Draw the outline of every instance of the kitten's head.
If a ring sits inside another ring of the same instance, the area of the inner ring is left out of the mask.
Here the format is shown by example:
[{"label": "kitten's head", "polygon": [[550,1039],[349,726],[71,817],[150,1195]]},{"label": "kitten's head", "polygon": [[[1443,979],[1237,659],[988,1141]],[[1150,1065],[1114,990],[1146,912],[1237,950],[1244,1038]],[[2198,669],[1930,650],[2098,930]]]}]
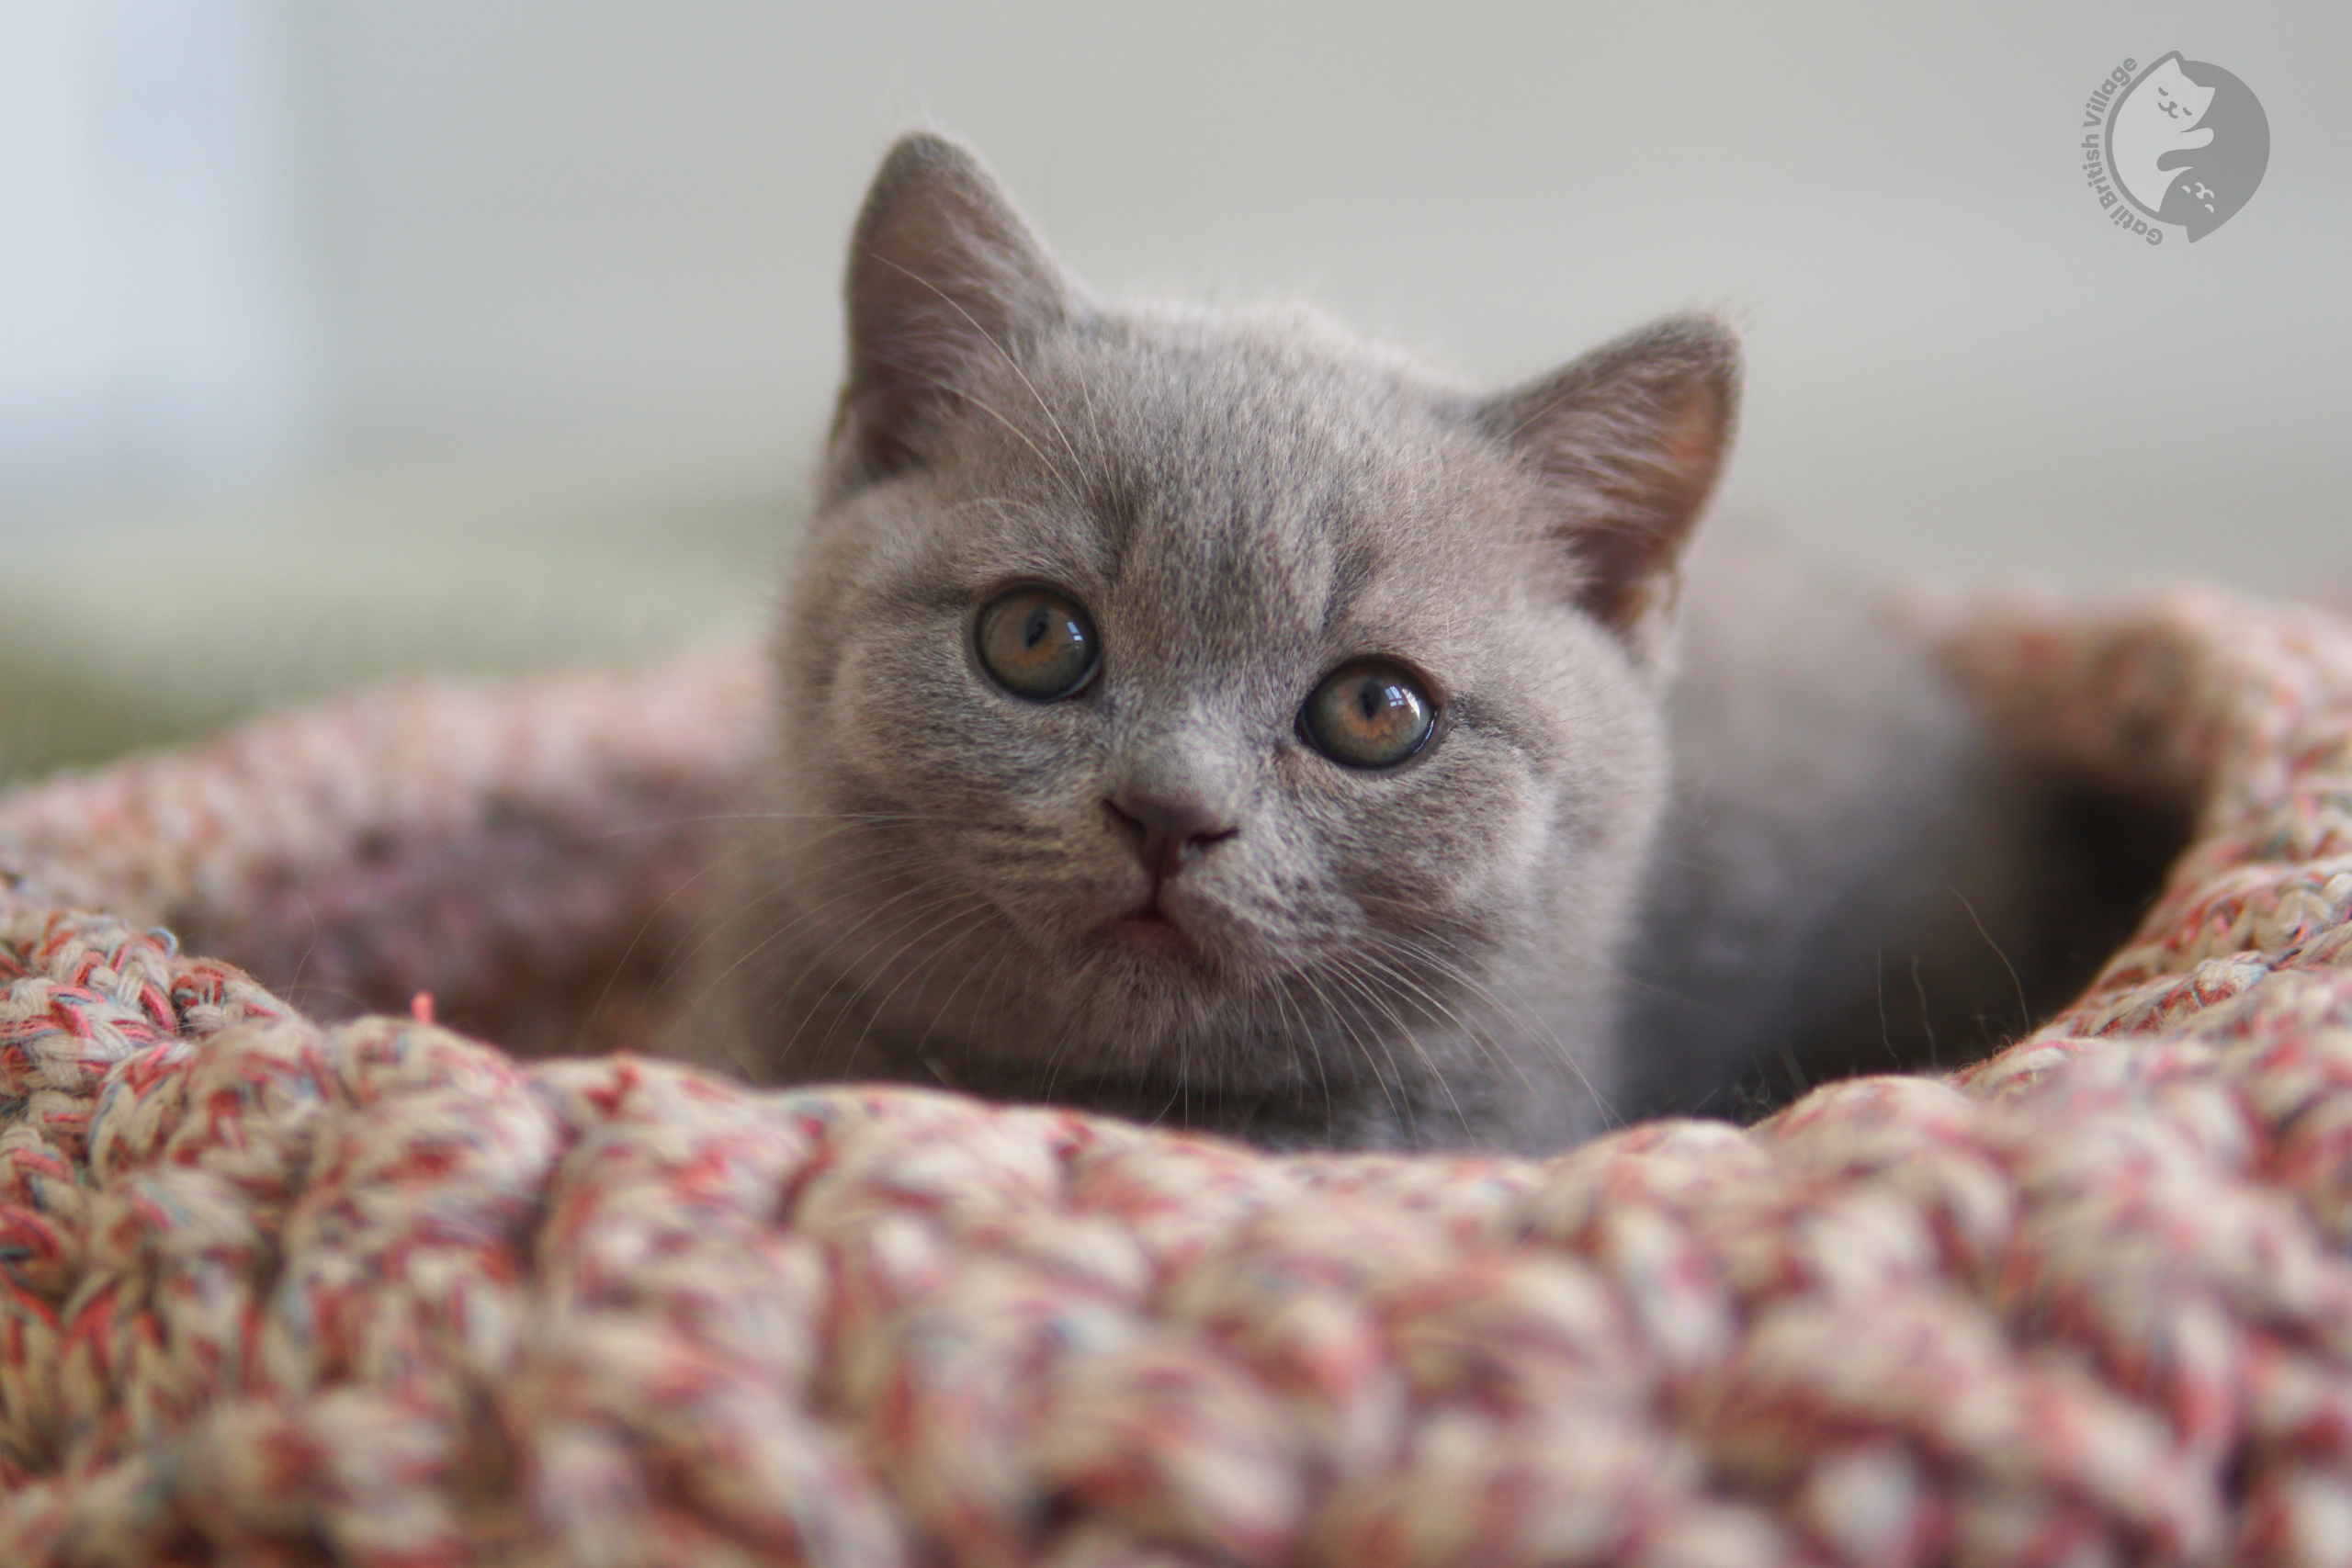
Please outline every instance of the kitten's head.
[{"label": "kitten's head", "polygon": [[1725,327],[1702,317],[1660,322],[1521,390],[1481,398],[1301,313],[1102,308],[1060,272],[973,157],[940,137],[910,135],[889,154],[859,220],[848,272],[849,362],[820,496],[780,629],[780,795],[798,816],[780,828],[781,965],[826,980],[825,1038],[786,1009],[769,1023],[778,1075],[905,1072],[912,1056],[951,1083],[1307,1141],[1448,1142],[1545,1117],[1594,1122],[1576,1070],[1596,1017],[1664,784],[1659,697],[1677,557],[1716,479],[1735,410],[1738,349]]}]

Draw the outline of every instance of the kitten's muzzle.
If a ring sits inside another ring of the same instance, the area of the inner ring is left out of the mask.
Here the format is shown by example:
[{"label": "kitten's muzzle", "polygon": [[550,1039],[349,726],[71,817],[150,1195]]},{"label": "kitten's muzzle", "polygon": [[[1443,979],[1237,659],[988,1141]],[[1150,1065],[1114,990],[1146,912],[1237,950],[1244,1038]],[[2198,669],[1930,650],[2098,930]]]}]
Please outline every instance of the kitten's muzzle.
[{"label": "kitten's muzzle", "polygon": [[1123,945],[1138,952],[1167,956],[1193,951],[1193,940],[1163,903],[1167,884],[1219,843],[1236,837],[1239,828],[1198,801],[1132,788],[1102,803],[1114,827],[1129,843],[1150,883],[1148,896],[1137,908],[1112,922],[1108,934]]}]

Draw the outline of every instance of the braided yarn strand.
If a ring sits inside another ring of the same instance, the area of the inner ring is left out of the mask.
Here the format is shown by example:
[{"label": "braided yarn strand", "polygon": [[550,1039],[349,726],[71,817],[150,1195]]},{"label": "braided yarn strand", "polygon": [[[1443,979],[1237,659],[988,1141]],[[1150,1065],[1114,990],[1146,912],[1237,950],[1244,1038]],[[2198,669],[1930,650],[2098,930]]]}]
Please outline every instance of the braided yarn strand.
[{"label": "braided yarn strand", "polygon": [[[1954,664],[2028,739],[2119,778],[2196,792],[2199,831],[2138,934],[2079,1002],[2030,1037],[1952,1078],[1877,1077],[1827,1085],[1757,1128],[1672,1121],[1628,1129],[1547,1162],[1434,1156],[1277,1156],[1080,1114],[877,1087],[763,1093],[629,1055],[526,1063],[411,1015],[317,1020],[228,964],[183,953],[158,924],[200,925],[220,951],[275,953],[288,879],[403,889],[334,904],[313,940],[345,973],[403,977],[379,922],[466,932],[640,925],[691,874],[654,830],[597,835],[741,768],[752,686],[723,660],[612,684],[526,683],[465,695],[369,697],[0,802],[0,1563],[767,1564],[1088,1568],[1844,1564],[2352,1563],[2352,629],[2318,613],[2191,594],[2107,610],[2015,600],[1970,607],[1947,627]],[[502,886],[460,896],[435,846],[517,817],[566,823],[495,863]],[[424,762],[417,703],[470,716],[472,761]],[[456,996],[491,997],[501,962],[465,952],[417,959]],[[582,847],[603,844],[628,891],[582,914]],[[625,709],[659,691],[677,721],[635,741]]]}]

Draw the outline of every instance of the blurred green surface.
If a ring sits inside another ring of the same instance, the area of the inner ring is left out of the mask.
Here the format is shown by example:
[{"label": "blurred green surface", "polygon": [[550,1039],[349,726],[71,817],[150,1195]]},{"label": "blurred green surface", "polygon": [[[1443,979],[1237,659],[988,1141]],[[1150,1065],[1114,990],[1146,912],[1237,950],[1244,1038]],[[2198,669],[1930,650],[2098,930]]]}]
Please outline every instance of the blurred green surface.
[{"label": "blurred green surface", "polygon": [[266,500],[172,511],[118,510],[21,523],[0,536],[0,784],[104,761],[132,748],[198,737],[255,712],[411,672],[508,672],[544,667],[638,663],[695,642],[752,636],[769,606],[775,563],[797,510],[796,487],[771,475],[550,475],[506,473],[339,479]]}]

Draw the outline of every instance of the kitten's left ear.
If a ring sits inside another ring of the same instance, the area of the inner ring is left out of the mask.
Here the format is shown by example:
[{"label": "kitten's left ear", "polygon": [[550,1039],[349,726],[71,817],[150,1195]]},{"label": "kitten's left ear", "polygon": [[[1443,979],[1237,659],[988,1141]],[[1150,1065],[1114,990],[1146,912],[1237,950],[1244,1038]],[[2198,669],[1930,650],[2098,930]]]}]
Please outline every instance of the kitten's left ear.
[{"label": "kitten's left ear", "polygon": [[1491,400],[1476,410],[1480,425],[1515,448],[1541,474],[1556,508],[1551,532],[1569,547],[1578,570],[1575,590],[1579,604],[1611,629],[1632,637],[1655,611],[1670,603],[1674,567],[1715,485],[1729,449],[1738,404],[1742,355],[1738,336],[1725,321],[1710,314],[1668,318],[1617,340],[1534,384]]}]

